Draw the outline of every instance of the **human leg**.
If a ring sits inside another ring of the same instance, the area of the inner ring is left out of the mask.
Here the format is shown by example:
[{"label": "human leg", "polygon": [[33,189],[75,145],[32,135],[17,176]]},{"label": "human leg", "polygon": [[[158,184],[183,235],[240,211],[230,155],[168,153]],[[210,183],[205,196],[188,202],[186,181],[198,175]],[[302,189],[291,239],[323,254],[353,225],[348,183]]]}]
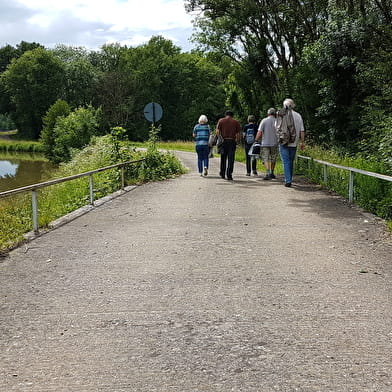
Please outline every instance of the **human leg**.
[{"label": "human leg", "polygon": [[226,150],[225,145],[223,145],[222,148],[221,152],[220,169],[220,176],[223,178],[225,178],[226,172],[227,152],[227,148]]},{"label": "human leg", "polygon": [[235,154],[236,146],[236,142],[233,140],[228,140],[224,142],[227,142],[227,158],[228,162],[227,169],[227,177],[230,181],[232,179],[232,175],[234,168]]},{"label": "human leg", "polygon": [[272,146],[274,147],[270,147],[270,163],[269,161],[270,169],[270,177],[271,179],[275,179],[276,177],[274,173],[276,162],[278,150],[277,146]]},{"label": "human leg", "polygon": [[285,183],[287,184],[291,184],[291,171],[290,158],[289,149],[287,146],[281,145],[280,144],[279,149],[281,158],[283,166],[284,171]]},{"label": "human leg", "polygon": [[251,156],[249,155],[249,151],[251,147],[252,146],[246,143],[245,142],[245,147],[246,165],[246,171],[247,175],[250,175],[251,171]]},{"label": "human leg", "polygon": [[296,152],[296,147],[289,147],[281,145],[280,148],[280,153],[284,169],[285,182],[287,186],[287,184],[291,184],[292,180],[293,172],[294,160]]},{"label": "human leg", "polygon": [[203,170],[203,157],[202,146],[197,145],[196,147],[197,157],[198,170],[199,174],[202,174]]}]

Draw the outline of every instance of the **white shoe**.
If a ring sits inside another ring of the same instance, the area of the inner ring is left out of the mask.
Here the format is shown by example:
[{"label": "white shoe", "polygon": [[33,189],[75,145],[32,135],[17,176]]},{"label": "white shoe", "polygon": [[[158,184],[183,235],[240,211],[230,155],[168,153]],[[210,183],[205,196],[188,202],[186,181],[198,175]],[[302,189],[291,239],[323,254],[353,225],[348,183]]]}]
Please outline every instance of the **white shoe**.
[{"label": "white shoe", "polygon": [[207,176],[208,175],[208,171],[207,167],[204,167],[204,176]]}]

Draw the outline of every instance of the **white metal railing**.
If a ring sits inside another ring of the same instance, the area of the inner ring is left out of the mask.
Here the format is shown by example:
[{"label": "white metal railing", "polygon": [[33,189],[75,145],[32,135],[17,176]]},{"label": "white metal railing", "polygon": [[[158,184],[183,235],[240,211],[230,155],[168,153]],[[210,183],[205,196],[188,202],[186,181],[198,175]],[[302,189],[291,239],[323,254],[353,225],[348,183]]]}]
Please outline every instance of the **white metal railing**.
[{"label": "white metal railing", "polygon": [[121,190],[124,190],[125,186],[125,179],[124,170],[125,166],[138,163],[144,161],[144,158],[137,160],[124,162],[104,167],[90,171],[70,176],[30,185],[3,192],[0,192],[0,198],[2,198],[14,195],[25,192],[30,191],[32,192],[32,216],[33,230],[37,233],[39,229],[38,218],[38,204],[37,189],[44,188],[53,185],[87,176],[89,176],[89,196],[90,204],[94,206],[94,187],[93,174],[111,169],[119,167],[121,170]]},{"label": "white metal railing", "polygon": [[324,182],[327,183],[328,179],[328,167],[332,167],[344,170],[349,171],[349,183],[348,196],[349,202],[353,203],[354,195],[354,173],[358,173],[364,175],[376,178],[383,180],[392,182],[392,176],[385,175],[354,168],[331,163],[325,161],[314,159],[310,157],[299,155],[297,155],[297,158],[304,159],[309,161],[316,162],[323,165],[323,170]]}]

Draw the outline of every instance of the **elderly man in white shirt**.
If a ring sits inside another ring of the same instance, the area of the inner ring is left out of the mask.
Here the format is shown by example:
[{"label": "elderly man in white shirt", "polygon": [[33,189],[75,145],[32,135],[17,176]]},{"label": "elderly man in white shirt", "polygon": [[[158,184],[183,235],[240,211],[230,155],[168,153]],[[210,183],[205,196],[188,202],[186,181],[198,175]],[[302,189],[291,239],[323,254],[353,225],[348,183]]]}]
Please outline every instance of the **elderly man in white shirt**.
[{"label": "elderly man in white shirt", "polygon": [[285,181],[285,187],[291,187],[293,172],[294,165],[294,161],[297,149],[298,142],[300,141],[300,148],[303,149],[304,145],[305,132],[304,127],[302,116],[298,112],[294,111],[295,104],[293,100],[288,98],[283,101],[283,106],[292,110],[293,119],[296,132],[296,137],[294,142],[286,145],[280,145],[279,147],[281,159],[283,164]]}]

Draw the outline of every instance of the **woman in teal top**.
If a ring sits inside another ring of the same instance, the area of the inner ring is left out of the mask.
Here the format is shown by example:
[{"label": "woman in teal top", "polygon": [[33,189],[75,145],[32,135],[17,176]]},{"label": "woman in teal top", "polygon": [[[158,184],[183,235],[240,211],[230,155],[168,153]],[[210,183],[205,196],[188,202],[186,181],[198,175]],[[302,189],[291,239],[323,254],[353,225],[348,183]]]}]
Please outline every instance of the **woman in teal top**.
[{"label": "woman in teal top", "polygon": [[197,153],[198,161],[198,169],[200,176],[207,176],[208,172],[209,160],[209,148],[208,144],[211,131],[210,127],[208,124],[208,119],[204,114],[199,117],[198,123],[193,130],[193,136],[195,139],[195,148]]}]

